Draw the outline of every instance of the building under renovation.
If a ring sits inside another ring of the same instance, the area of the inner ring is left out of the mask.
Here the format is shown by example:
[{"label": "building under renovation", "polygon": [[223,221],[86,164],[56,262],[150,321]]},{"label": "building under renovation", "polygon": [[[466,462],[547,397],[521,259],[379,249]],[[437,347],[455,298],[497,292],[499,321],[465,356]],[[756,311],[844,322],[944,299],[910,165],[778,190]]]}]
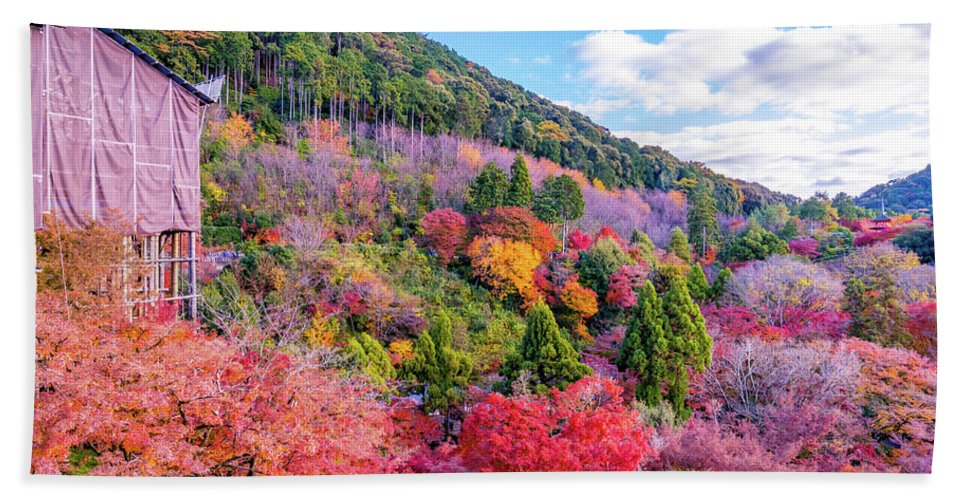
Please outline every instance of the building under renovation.
[{"label": "building under renovation", "polygon": [[120,217],[132,230],[127,240],[132,252],[140,257],[138,284],[125,298],[132,305],[176,300],[185,315],[196,315],[196,270],[200,215],[199,140],[206,107],[214,103],[221,88],[207,81],[203,93],[111,29],[30,25],[34,220],[34,229],[43,229],[45,213],[61,219],[70,227],[81,228],[92,222]]}]

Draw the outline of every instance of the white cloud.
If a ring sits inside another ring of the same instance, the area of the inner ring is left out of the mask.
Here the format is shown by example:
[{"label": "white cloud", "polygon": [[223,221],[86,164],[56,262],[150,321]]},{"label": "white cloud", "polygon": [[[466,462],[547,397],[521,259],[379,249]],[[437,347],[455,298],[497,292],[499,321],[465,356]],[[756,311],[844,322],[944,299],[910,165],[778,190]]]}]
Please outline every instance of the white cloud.
[{"label": "white cloud", "polygon": [[520,58],[516,57],[510,57],[506,60],[510,63],[513,64],[518,64],[521,62]]},{"label": "white cloud", "polygon": [[[589,35],[574,45],[577,56],[585,65],[580,75],[591,84],[588,101],[571,106],[595,119],[622,107],[647,110],[653,119],[683,120],[681,112],[712,112],[734,120],[710,126],[690,126],[686,121],[677,133],[615,132],[644,144],[660,145],[682,159],[700,161],[727,175],[761,183],[774,189],[806,197],[817,190],[858,194],[872,185],[921,168],[929,162],[927,131],[929,26],[883,26],[783,29],[764,28],[670,32],[660,43],[650,43],[637,35],[620,32],[600,32]],[[765,106],[769,114],[758,113]]]},{"label": "white cloud", "polygon": [[542,55],[544,56],[540,56],[533,58],[533,62],[536,64],[545,65],[549,64],[553,61],[549,55]]},{"label": "white cloud", "polygon": [[796,114],[821,115],[843,111],[870,113],[889,110],[926,116],[927,110],[927,70],[928,34],[923,26],[882,26],[802,28],[789,31],[767,28],[683,31],[670,33],[659,43],[653,44],[636,35],[620,32],[600,32],[589,35],[575,45],[577,57],[587,65],[581,74],[592,83],[592,99],[629,98],[652,112],[671,114],[681,110],[695,111],[709,109],[728,114],[747,114],[765,103]]},{"label": "white cloud", "polygon": [[851,125],[841,122],[810,118],[791,118],[757,121],[747,120],[735,121],[704,127],[687,127],[678,132],[666,133],[626,131],[614,133],[619,136],[628,137],[643,145],[659,145],[684,160],[699,160],[714,170],[728,176],[761,183],[773,189],[807,198],[818,189],[835,193],[841,191],[856,195],[874,185],[923,168],[929,161],[929,146],[926,125],[911,122],[909,126],[862,135],[850,134]]}]

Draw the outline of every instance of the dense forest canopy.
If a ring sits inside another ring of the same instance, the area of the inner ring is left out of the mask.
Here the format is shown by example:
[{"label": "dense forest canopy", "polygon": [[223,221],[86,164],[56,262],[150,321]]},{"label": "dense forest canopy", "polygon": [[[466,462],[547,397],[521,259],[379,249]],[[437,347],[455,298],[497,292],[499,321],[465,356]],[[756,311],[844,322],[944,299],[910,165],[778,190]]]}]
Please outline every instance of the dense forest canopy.
[{"label": "dense forest canopy", "polygon": [[857,197],[856,204],[862,207],[877,210],[885,207],[887,211],[895,213],[904,213],[914,211],[926,213],[932,213],[933,209],[931,168],[928,164],[924,169],[902,178],[892,180],[872,187]]},{"label": "dense forest canopy", "polygon": [[226,104],[255,117],[256,132],[270,140],[283,140],[281,122],[336,115],[366,122],[391,122],[434,134],[452,132],[471,139],[478,138],[545,158],[578,171],[610,188],[617,187],[689,190],[701,183],[711,189],[720,211],[730,214],[748,213],[765,204],[793,202],[795,197],[771,191],[764,186],[719,175],[697,162],[683,161],[657,146],[640,146],[628,138],[618,138],[585,116],[494,75],[441,44],[415,33],[328,33],[160,31],[122,30],[125,35],[178,73],[195,82],[223,73],[228,77],[224,95]]}]

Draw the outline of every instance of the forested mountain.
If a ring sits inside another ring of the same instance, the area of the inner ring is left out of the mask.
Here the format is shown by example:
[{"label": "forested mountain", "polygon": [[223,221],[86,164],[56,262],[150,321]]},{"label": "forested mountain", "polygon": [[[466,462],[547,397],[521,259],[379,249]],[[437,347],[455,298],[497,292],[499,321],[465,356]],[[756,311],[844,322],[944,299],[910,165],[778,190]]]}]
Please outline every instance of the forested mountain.
[{"label": "forested mountain", "polygon": [[453,132],[470,139],[483,139],[576,169],[610,187],[673,189],[688,191],[700,182],[710,188],[720,211],[730,214],[747,213],[764,204],[794,201],[794,197],[777,193],[760,185],[736,180],[715,173],[696,162],[684,162],[656,146],[640,146],[626,138],[618,138],[585,116],[498,77],[441,44],[415,33],[267,33],[121,30],[129,38],[169,67],[195,82],[220,73],[228,76],[223,98],[227,105],[246,113],[255,124],[258,135],[268,140],[283,141],[282,122],[327,117],[354,122],[392,122],[430,134]]},{"label": "forested mountain", "polygon": [[932,200],[932,185],[931,166],[927,165],[924,169],[902,178],[892,180],[886,183],[877,185],[867,190],[856,199],[857,205],[876,210],[881,209],[881,198],[886,210],[900,213],[915,211],[925,211],[931,213],[933,209]]}]

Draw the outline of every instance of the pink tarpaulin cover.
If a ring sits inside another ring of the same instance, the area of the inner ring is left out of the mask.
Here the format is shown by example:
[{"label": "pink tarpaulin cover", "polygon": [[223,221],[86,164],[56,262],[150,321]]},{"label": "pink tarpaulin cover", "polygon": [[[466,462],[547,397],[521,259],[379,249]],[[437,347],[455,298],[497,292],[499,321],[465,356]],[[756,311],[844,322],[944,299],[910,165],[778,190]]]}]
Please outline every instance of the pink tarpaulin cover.
[{"label": "pink tarpaulin cover", "polygon": [[200,231],[199,137],[202,103],[173,80],[96,28],[31,26],[31,81],[32,103],[34,228],[43,228],[43,214],[52,213],[74,227],[82,227],[93,219],[105,221],[115,211],[132,223],[137,233],[148,234],[171,230]]}]

